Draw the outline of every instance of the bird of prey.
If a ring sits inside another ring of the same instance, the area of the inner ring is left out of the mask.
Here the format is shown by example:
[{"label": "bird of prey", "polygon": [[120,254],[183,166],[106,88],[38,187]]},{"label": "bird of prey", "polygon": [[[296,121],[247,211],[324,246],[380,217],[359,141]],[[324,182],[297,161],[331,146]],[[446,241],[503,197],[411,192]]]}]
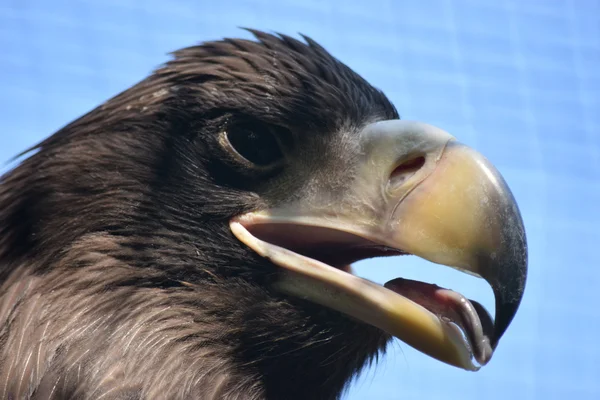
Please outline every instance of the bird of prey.
[{"label": "bird of prey", "polygon": [[[338,399],[351,379],[380,354],[394,337],[447,364],[473,371],[488,362],[514,316],[524,293],[527,268],[526,238],[520,213],[506,182],[490,162],[446,132],[427,123],[403,120],[386,96],[312,40],[252,30],[253,38],[210,41],[174,52],[172,59],[141,81],[53,134],[28,151],[22,162],[0,179],[0,399]],[[368,258],[410,254],[476,275],[488,281],[495,294],[495,319],[477,302],[437,285],[397,278],[382,286],[353,275],[351,263]]]}]

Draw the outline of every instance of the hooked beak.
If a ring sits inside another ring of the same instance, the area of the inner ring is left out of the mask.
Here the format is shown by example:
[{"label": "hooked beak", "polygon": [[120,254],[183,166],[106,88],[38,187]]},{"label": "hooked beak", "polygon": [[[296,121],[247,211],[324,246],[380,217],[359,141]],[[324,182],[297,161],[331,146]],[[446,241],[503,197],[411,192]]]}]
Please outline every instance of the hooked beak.
[{"label": "hooked beak", "polygon": [[[523,295],[527,271],[527,249],[525,233],[519,210],[510,190],[497,170],[479,153],[459,143],[449,134],[430,125],[416,122],[395,120],[375,123],[366,127],[361,134],[361,151],[355,165],[353,178],[341,193],[332,194],[326,187],[299,200],[271,209],[247,213],[231,220],[230,226],[235,236],[249,247],[281,268],[276,287],[283,292],[329,307],[377,327],[436,359],[464,369],[475,370],[489,361],[499,341],[514,317]],[[428,284],[397,278],[381,286],[351,274],[350,263],[364,258],[399,254],[411,254],[479,276],[489,283],[495,294],[495,317],[493,321],[482,306],[453,291]]]}]

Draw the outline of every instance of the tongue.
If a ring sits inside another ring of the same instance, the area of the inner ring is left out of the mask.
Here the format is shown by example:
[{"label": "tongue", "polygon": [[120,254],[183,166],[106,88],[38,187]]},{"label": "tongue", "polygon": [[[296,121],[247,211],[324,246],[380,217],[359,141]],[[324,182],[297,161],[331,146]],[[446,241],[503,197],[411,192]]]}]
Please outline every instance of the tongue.
[{"label": "tongue", "polygon": [[400,278],[388,282],[383,286],[409,299],[425,308],[446,322],[452,323],[458,326],[466,337],[473,356],[480,365],[485,365],[492,356],[493,350],[490,344],[490,336],[493,332],[493,320],[481,304],[466,298],[460,294],[451,290],[442,288],[436,285]]}]

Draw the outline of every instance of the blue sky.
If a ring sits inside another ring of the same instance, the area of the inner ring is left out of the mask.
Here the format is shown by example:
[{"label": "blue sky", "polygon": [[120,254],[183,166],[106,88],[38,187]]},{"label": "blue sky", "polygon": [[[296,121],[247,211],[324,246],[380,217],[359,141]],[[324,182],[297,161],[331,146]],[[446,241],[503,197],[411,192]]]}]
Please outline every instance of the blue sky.
[{"label": "blue sky", "polygon": [[[389,96],[405,119],[418,119],[441,127],[486,155],[499,169],[511,187],[523,213],[530,246],[530,274],[523,305],[490,364],[477,373],[468,373],[439,363],[396,341],[380,364],[362,375],[352,386],[344,399],[533,399],[600,399],[600,304],[597,293],[600,287],[600,82],[600,0],[338,0],[138,1],[120,0],[6,0],[0,3],[0,163],[136,82],[167,59],[167,52],[202,41],[229,36],[249,36],[238,28],[242,26],[293,34],[300,32],[311,36]],[[356,266],[361,275],[380,283],[399,276],[435,282],[491,304],[491,290],[475,279],[412,257],[364,261]]]}]

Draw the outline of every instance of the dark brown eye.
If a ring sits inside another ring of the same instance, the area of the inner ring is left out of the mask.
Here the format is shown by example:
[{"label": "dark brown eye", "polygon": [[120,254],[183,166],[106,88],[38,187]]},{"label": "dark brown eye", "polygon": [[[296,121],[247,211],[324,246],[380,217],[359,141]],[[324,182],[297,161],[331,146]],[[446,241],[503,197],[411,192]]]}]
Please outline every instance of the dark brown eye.
[{"label": "dark brown eye", "polygon": [[267,127],[263,126],[249,127],[239,126],[233,127],[226,132],[226,136],[229,143],[233,150],[250,163],[260,167],[265,167],[276,163],[284,157],[279,143],[273,131]]}]

